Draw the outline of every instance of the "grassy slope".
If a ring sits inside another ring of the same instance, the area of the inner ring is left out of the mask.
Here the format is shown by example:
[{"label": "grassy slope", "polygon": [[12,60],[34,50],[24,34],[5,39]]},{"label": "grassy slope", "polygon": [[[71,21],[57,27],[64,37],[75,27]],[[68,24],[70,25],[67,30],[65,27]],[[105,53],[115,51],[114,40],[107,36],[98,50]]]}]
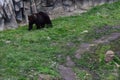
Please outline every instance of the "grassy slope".
[{"label": "grassy slope", "polygon": [[[120,2],[116,2],[118,3],[110,4],[104,4],[106,5],[96,7],[90,10],[86,13],[82,14],[78,16],[74,16],[61,18],[56,19],[52,21],[54,26],[53,28],[49,28],[40,30],[36,30],[28,31],[26,26],[18,28],[19,29],[13,30],[8,30],[1,32],[0,33],[0,79],[4,80],[5,79],[15,80],[16,79],[24,80],[28,79],[33,78],[36,80],[38,76],[38,74],[47,74],[58,77],[59,75],[57,71],[56,70],[56,65],[64,63],[65,59],[67,55],[74,55],[74,53],[77,49],[80,44],[87,41],[91,41],[92,40],[100,37],[104,35],[102,34],[96,34],[92,33],[95,32],[92,30],[96,27],[100,27],[99,28],[105,25],[111,25],[109,26],[119,25],[120,21]],[[89,35],[82,33],[84,30],[88,30],[89,34]],[[88,64],[85,59],[83,59],[84,65]],[[90,66],[94,65],[92,63],[88,65]],[[101,50],[105,50],[101,48],[97,51]],[[120,30],[115,30],[116,32],[120,31]],[[59,55],[62,57],[58,58],[58,56]],[[82,64],[79,60],[78,63]]]}]

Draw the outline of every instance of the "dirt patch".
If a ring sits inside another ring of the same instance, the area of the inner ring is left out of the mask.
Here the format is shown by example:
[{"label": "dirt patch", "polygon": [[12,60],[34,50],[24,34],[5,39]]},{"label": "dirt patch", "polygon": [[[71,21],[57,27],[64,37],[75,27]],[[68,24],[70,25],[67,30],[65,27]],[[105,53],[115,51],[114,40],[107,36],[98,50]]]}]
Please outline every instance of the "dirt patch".
[{"label": "dirt patch", "polygon": [[76,78],[75,74],[72,69],[73,68],[66,67],[62,65],[59,65],[58,69],[62,78],[64,79],[62,80],[76,80]]}]

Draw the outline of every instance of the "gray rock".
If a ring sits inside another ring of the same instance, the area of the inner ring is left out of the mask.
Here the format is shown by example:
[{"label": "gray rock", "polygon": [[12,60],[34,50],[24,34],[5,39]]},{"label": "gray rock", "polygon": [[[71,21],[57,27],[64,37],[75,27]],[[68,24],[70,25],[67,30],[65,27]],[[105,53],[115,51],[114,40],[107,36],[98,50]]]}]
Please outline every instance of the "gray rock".
[{"label": "gray rock", "polygon": [[14,28],[18,27],[16,20],[14,11],[13,10],[13,4],[11,0],[4,0],[3,5],[0,6],[0,12],[1,10],[0,15],[0,23],[1,27],[0,25],[0,30],[8,29],[13,28]]},{"label": "gray rock", "polygon": [[111,50],[108,50],[105,54],[105,61],[108,62],[112,61],[114,57],[115,53]]}]

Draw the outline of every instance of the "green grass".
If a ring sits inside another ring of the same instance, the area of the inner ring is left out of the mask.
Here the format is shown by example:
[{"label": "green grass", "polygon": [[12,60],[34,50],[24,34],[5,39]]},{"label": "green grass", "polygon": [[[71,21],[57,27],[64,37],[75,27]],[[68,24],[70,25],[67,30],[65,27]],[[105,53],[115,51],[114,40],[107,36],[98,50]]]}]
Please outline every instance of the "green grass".
[{"label": "green grass", "polygon": [[[99,38],[112,32],[120,32],[119,28],[116,31],[116,29],[108,31],[102,33],[96,34],[96,29],[100,29],[105,26],[110,26],[119,25],[120,23],[120,2],[117,2],[113,4],[107,4],[93,8],[86,13],[84,13],[78,16],[63,17],[52,20],[53,24],[53,28],[45,28],[40,30],[36,30],[28,31],[27,28],[28,26],[19,27],[18,29],[12,30],[8,30],[0,32],[0,79],[3,80],[31,80],[29,79],[37,80],[39,74],[48,74],[54,77],[59,77],[59,73],[58,73],[56,68],[58,64],[64,64],[66,59],[66,55],[74,56],[75,51],[78,49],[80,44],[84,42],[89,42],[95,39]],[[89,54],[85,54],[81,60],[79,60],[75,62],[83,65],[81,66],[87,66],[85,67],[91,69],[96,70],[100,70],[104,69],[104,66],[102,66],[101,62],[89,62],[92,64],[88,64],[87,61],[89,61],[89,58],[95,58],[102,59],[102,54],[100,55],[97,54],[93,55]],[[82,71],[82,73],[77,72],[80,77],[85,75],[86,71]],[[103,52],[106,50],[101,47],[96,51],[99,52]],[[114,77],[109,75],[107,75],[108,77],[106,78],[112,78],[114,79],[105,79],[108,80],[115,80]],[[101,80],[104,80],[104,75],[101,75]],[[81,33],[86,30],[88,30],[88,33]],[[109,67],[111,66],[106,64],[105,67]],[[100,67],[96,69],[96,66],[100,66],[99,65],[102,67]],[[109,45],[104,48],[109,48]],[[80,79],[83,80],[85,79]]]}]

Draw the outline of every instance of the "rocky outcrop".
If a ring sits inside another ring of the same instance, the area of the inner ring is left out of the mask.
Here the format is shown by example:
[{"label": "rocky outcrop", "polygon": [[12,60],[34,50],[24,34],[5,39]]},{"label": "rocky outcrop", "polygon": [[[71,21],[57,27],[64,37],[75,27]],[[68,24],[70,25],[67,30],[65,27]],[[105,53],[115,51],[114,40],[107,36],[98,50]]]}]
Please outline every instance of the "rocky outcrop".
[{"label": "rocky outcrop", "polygon": [[0,31],[6,29],[14,28],[18,27],[18,25],[16,21],[15,14],[13,7],[13,4],[11,0],[1,0],[0,5]]},{"label": "rocky outcrop", "polygon": [[33,13],[35,13],[41,11],[47,12],[50,16],[51,18],[55,18],[61,16],[67,16],[75,14],[81,13],[94,6],[99,5],[106,3],[109,3],[114,2],[119,0],[0,0],[0,30],[8,29],[10,28],[14,28],[18,27],[18,22],[19,24],[22,23],[23,25],[23,21],[25,23],[29,22],[27,20],[27,16]]},{"label": "rocky outcrop", "polygon": [[47,12],[52,16],[50,17],[55,18],[59,16],[67,16],[75,14],[81,13],[94,6],[99,5],[106,3],[109,3],[117,1],[118,0],[36,0],[36,4],[38,12],[39,11],[43,11]]}]

